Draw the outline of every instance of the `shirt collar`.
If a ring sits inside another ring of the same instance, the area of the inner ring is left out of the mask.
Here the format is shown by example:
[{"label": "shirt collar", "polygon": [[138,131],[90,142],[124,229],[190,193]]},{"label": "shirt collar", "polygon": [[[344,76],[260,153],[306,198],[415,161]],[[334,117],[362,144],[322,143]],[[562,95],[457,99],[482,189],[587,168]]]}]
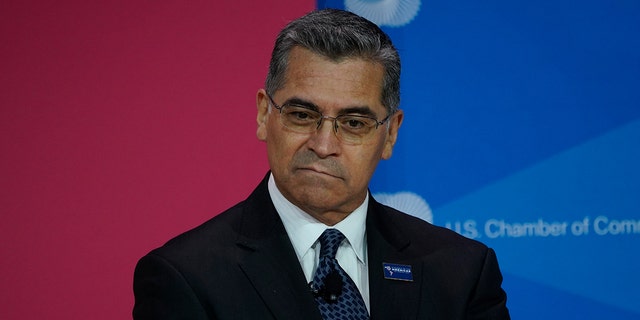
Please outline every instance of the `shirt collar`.
[{"label": "shirt collar", "polygon": [[276,185],[272,173],[268,182],[268,188],[271,199],[282,221],[299,260],[300,260],[313,245],[325,229],[332,228],[337,229],[343,233],[351,246],[360,262],[364,263],[365,249],[364,242],[366,219],[369,197],[368,192],[363,203],[343,220],[330,228],[309,215],[286,199],[279,190]]}]

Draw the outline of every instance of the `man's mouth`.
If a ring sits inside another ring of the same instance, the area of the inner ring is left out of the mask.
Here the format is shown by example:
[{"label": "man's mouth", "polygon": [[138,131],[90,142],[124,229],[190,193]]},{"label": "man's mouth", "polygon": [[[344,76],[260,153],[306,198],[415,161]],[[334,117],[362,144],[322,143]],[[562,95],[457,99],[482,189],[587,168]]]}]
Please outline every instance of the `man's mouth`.
[{"label": "man's mouth", "polygon": [[326,176],[334,178],[341,179],[339,175],[332,173],[332,171],[325,168],[318,167],[312,166],[306,166],[308,167],[304,167],[298,168],[298,170],[302,170],[304,172],[308,172]]}]

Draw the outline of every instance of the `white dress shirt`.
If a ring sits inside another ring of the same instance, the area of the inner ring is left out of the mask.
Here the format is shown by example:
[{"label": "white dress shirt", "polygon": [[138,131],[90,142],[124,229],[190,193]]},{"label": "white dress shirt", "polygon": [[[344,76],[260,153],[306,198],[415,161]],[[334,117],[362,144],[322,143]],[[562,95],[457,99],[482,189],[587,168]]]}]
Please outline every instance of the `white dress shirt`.
[{"label": "white dress shirt", "polygon": [[268,182],[268,188],[271,199],[283,223],[290,240],[294,248],[304,273],[308,282],[311,282],[318,264],[320,245],[318,239],[325,229],[332,228],[337,229],[343,233],[347,241],[343,241],[336,254],[337,261],[354,282],[358,288],[369,311],[370,310],[369,297],[369,287],[367,261],[367,250],[365,238],[365,228],[369,196],[368,193],[363,203],[343,220],[337,224],[330,227],[320,222],[306,213],[286,199],[276,186],[273,176],[271,175]]}]

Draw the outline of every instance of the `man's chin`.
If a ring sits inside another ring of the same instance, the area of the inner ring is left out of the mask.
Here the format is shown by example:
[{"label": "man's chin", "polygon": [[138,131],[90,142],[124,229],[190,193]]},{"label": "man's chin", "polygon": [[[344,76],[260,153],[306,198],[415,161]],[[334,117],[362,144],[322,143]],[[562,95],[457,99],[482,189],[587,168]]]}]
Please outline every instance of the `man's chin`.
[{"label": "man's chin", "polygon": [[321,187],[316,184],[313,188],[309,187],[302,187],[294,191],[293,196],[298,204],[298,206],[307,211],[331,211],[339,205],[337,194],[324,187]]}]

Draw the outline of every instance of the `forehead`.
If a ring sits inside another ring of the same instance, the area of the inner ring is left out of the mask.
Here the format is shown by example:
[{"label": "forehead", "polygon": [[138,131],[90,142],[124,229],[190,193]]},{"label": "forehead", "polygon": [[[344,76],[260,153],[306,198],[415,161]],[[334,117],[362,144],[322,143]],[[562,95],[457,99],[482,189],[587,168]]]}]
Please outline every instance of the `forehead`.
[{"label": "forehead", "polygon": [[293,97],[311,102],[319,107],[323,112],[338,111],[346,108],[367,106],[376,114],[383,114],[386,110],[381,102],[384,69],[381,64],[361,58],[347,58],[335,61],[300,47],[294,47],[289,54],[289,61],[285,76],[284,86],[275,93],[283,101]]}]

